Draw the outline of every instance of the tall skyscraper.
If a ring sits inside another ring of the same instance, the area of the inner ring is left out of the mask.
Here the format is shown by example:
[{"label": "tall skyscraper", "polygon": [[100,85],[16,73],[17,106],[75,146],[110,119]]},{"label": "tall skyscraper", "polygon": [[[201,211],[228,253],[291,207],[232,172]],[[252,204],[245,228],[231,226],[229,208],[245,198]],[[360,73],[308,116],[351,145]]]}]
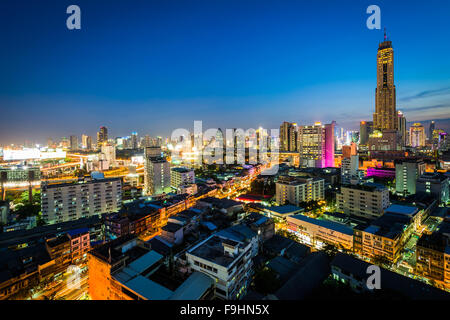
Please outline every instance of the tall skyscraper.
[{"label": "tall skyscraper", "polygon": [[313,126],[300,126],[298,130],[298,148],[300,155],[300,166],[305,167],[317,167],[321,168],[326,167],[334,167],[334,128],[335,124],[334,121],[330,124],[324,125],[317,121]]},{"label": "tall skyscraper", "polygon": [[74,135],[71,135],[70,138],[70,148],[73,152],[74,151],[79,149],[78,142],[78,137]]},{"label": "tall skyscraper", "polygon": [[145,150],[144,178],[144,195],[154,195],[163,193],[166,188],[170,187],[170,165],[167,161],[162,155],[160,147],[146,147]]},{"label": "tall skyscraper", "polygon": [[396,89],[394,83],[394,57],[393,53],[392,42],[386,40],[386,34],[385,32],[384,42],[380,43],[379,46],[377,56],[377,87],[375,93],[375,112],[373,115],[373,121],[374,129],[380,130],[397,130],[398,128],[396,106]]},{"label": "tall skyscraper", "polygon": [[100,149],[102,144],[108,141],[108,131],[106,127],[102,126],[97,134],[97,148]]},{"label": "tall skyscraper", "polygon": [[425,133],[425,129],[421,123],[414,123],[410,128],[410,146],[413,147],[421,147],[425,146],[425,138],[426,140]]},{"label": "tall skyscraper", "polygon": [[428,133],[428,139],[431,141],[433,138],[433,133],[435,129],[435,122],[433,119],[430,123]]},{"label": "tall skyscraper", "polygon": [[284,121],[280,127],[280,151],[288,151],[293,152],[297,151],[297,131],[298,131],[296,123],[285,122]]},{"label": "tall skyscraper", "polygon": [[137,132],[132,132],[131,139],[131,149],[138,149],[138,136]]},{"label": "tall skyscraper", "polygon": [[406,119],[403,113],[399,109],[397,118],[398,120],[398,129],[402,145],[402,146],[406,146],[407,144],[407,136],[408,138],[406,124]]},{"label": "tall skyscraper", "polygon": [[373,133],[373,122],[371,121],[361,121],[360,124],[360,140],[359,144],[361,145],[365,145],[368,143],[369,135]]},{"label": "tall skyscraper", "polygon": [[92,150],[92,137],[87,135],[82,134],[82,148],[86,150]]}]

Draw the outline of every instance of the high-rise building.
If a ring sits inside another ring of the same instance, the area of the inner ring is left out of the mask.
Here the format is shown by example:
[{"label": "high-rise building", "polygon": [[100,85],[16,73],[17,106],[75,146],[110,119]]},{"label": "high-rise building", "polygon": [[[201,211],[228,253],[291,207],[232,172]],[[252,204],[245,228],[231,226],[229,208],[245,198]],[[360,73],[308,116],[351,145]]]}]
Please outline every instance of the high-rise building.
[{"label": "high-rise building", "polygon": [[297,151],[297,123],[283,122],[281,126],[280,127],[280,151],[288,151],[293,152]]},{"label": "high-rise building", "polygon": [[373,121],[374,129],[381,130],[397,130],[398,128],[396,106],[396,89],[394,83],[394,57],[393,53],[392,42],[387,40],[385,35],[385,41],[379,44],[377,56],[377,87],[375,93],[375,112],[373,115]]},{"label": "high-rise building", "polygon": [[89,151],[90,150],[92,150],[92,137],[87,135],[82,134],[82,148]]},{"label": "high-rise building", "polygon": [[115,167],[116,165],[116,150],[115,146],[107,143],[105,143],[101,145],[101,152],[105,160],[106,160],[109,162],[109,166],[111,167]]},{"label": "high-rise building", "polygon": [[170,165],[168,161],[162,155],[160,147],[146,147],[145,150],[144,178],[144,194],[148,195],[152,195],[164,193],[164,190],[170,186]]},{"label": "high-rise building", "polygon": [[100,149],[102,144],[107,142],[108,140],[108,130],[106,127],[102,126],[97,134],[97,148]]},{"label": "high-rise building", "polygon": [[425,129],[422,124],[418,123],[414,123],[410,128],[410,136],[409,134],[410,140],[410,146],[413,147],[421,147],[425,146],[425,140],[426,138],[425,133]]},{"label": "high-rise building", "polygon": [[416,182],[419,176],[422,175],[425,170],[425,163],[420,160],[405,160],[401,161],[396,161],[395,167],[396,169],[396,192],[404,196],[412,195],[416,193]]},{"label": "high-rise building", "polygon": [[317,122],[312,126],[300,126],[298,132],[298,148],[300,155],[300,166],[305,167],[316,167],[320,168],[327,167],[334,167],[334,129],[335,123],[323,125],[319,122]]},{"label": "high-rise building", "polygon": [[343,158],[342,160],[341,173],[341,183],[344,184],[355,184],[359,182],[359,170],[358,172],[359,166],[359,156],[357,155],[351,155],[351,156]]},{"label": "high-rise building", "polygon": [[433,139],[433,136],[435,128],[435,122],[433,119],[430,123],[428,133],[428,139],[431,140]]},{"label": "high-rise building", "polygon": [[132,132],[131,139],[131,149],[138,149],[138,136],[137,132]]},{"label": "high-rise building", "polygon": [[402,146],[406,146],[408,144],[407,141],[408,136],[407,132],[406,123],[406,119],[403,113],[399,109],[397,118],[398,120],[398,128],[401,144]]},{"label": "high-rise building", "polygon": [[369,135],[372,134],[373,130],[373,122],[371,121],[361,121],[360,124],[360,140],[359,144],[361,145],[365,145],[368,143]]}]

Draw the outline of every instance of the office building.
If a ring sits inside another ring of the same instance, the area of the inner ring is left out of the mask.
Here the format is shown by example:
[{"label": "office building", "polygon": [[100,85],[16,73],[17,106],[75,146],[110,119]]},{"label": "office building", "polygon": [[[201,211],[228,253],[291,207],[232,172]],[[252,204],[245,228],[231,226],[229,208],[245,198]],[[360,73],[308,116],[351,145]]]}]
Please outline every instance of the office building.
[{"label": "office building", "polygon": [[406,125],[406,119],[403,113],[399,109],[397,118],[398,122],[398,130],[401,142],[401,146],[407,146],[408,144],[408,133]]},{"label": "office building", "polygon": [[416,147],[420,148],[425,146],[426,138],[425,133],[425,129],[422,124],[418,123],[414,123],[410,128],[410,132],[409,136],[410,140],[410,146],[412,147]]},{"label": "office building", "polygon": [[97,148],[100,149],[102,144],[106,143],[108,140],[108,130],[106,127],[102,126],[97,134]]},{"label": "office building", "polygon": [[356,185],[342,185],[340,193],[336,194],[336,199],[338,211],[343,212],[347,214],[359,216],[366,218],[373,219],[379,217],[389,205],[389,192],[387,188],[381,184],[369,183]]},{"label": "office building", "polygon": [[401,161],[396,161],[395,166],[396,193],[406,196],[412,195],[416,193],[416,182],[419,176],[423,174],[425,170],[425,163],[420,160],[399,160]]},{"label": "office building", "polygon": [[82,134],[82,147],[83,149],[88,151],[92,150],[92,137],[87,135]]},{"label": "office building", "polygon": [[166,188],[170,187],[171,180],[170,175],[170,165],[168,161],[162,155],[160,147],[146,147],[145,150],[144,178],[144,195],[154,195],[164,193]]},{"label": "office building", "polygon": [[296,123],[285,122],[284,121],[280,127],[280,151],[291,152],[296,152],[297,150],[297,132],[298,128]]},{"label": "office building", "polygon": [[300,166],[305,167],[316,167],[320,168],[329,167],[334,167],[334,129],[335,125],[334,121],[330,124],[323,125],[319,122],[317,122],[312,126],[300,126],[298,130],[298,148],[300,155]]},{"label": "office building", "polygon": [[381,130],[398,130],[397,114],[396,107],[396,88],[394,84],[394,54],[392,44],[392,42],[387,40],[385,34],[385,41],[379,44],[377,55],[377,85],[375,93],[375,112],[373,115],[373,121],[374,129]]},{"label": "office building", "polygon": [[360,140],[359,144],[361,145],[365,145],[368,143],[369,135],[372,134],[373,130],[373,122],[371,121],[361,121],[360,124]]},{"label": "office building", "polygon": [[106,160],[108,163],[110,167],[116,167],[116,149],[114,145],[108,143],[104,143],[101,145],[101,149],[102,159],[100,160]]},{"label": "office building", "polygon": [[71,135],[70,138],[70,149],[73,151],[75,151],[79,149],[78,137],[74,135]]},{"label": "office building", "polygon": [[114,212],[120,209],[122,201],[122,183],[120,178],[100,178],[86,177],[74,183],[48,184],[43,184],[41,188],[41,207],[43,220],[50,224],[64,222],[84,218],[109,212]]},{"label": "office building", "polygon": [[437,199],[440,204],[446,204],[450,200],[449,195],[449,178],[442,174],[436,173],[424,173],[417,179],[416,188],[416,193],[419,193],[431,195]]}]

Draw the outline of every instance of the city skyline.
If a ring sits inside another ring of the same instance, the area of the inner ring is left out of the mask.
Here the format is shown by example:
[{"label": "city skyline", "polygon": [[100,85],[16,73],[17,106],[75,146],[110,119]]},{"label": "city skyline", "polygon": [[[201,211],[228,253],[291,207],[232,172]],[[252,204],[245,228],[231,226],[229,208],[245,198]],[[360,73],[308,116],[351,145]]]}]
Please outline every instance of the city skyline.
[{"label": "city skyline", "polygon": [[[93,136],[101,125],[110,128],[110,137],[129,135],[132,131],[153,136],[167,136],[177,127],[192,128],[193,120],[203,120],[205,127],[278,128],[282,121],[292,121],[303,124],[336,120],[337,124],[348,129],[357,129],[361,120],[371,120],[375,104],[376,71],[374,50],[383,39],[383,30],[368,30],[365,25],[367,5],[362,3],[343,7],[330,3],[326,11],[318,9],[316,4],[284,2],[280,5],[263,1],[257,8],[246,2],[228,4],[196,2],[190,7],[182,3],[176,3],[178,10],[170,12],[169,4],[137,2],[135,7],[125,10],[121,2],[104,6],[99,2],[78,2],[83,14],[81,30],[71,32],[64,27],[66,2],[55,4],[50,1],[43,4],[28,4],[21,20],[2,19],[14,36],[8,35],[4,25],[1,32],[7,48],[1,54],[4,73],[0,80],[0,102],[5,113],[0,131],[0,144],[21,143],[26,140],[44,143],[47,138],[86,134]],[[418,3],[406,4],[381,2],[382,22],[394,47],[395,82],[397,87],[397,110],[403,111],[409,123],[435,119],[437,126],[448,130],[450,121],[448,117],[450,82],[446,77],[450,70],[445,58],[450,50],[449,44],[439,40],[446,35],[439,18],[446,10],[435,10],[424,19],[422,13],[431,10]],[[2,11],[14,16],[21,5],[2,4]],[[424,40],[428,50],[417,50],[417,42]],[[414,23],[404,24],[406,18]]]}]

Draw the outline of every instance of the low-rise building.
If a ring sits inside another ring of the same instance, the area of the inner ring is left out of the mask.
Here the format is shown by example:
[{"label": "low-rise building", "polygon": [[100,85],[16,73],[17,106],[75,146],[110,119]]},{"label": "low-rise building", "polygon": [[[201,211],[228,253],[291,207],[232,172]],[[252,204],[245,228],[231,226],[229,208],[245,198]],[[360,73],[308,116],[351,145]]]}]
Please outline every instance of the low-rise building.
[{"label": "low-rise building", "polygon": [[250,284],[252,273],[252,259],[258,251],[258,235],[247,227],[243,226],[239,228],[236,226],[212,235],[198,243],[186,252],[187,263],[192,270],[201,272],[206,274],[214,280],[216,284],[216,288],[215,293],[217,298],[231,300],[239,299],[245,295]]},{"label": "low-rise building", "polygon": [[305,243],[312,247],[323,248],[326,244],[330,244],[334,246],[348,250],[352,250],[353,246],[353,231],[351,227],[343,224],[331,221],[316,219],[299,214],[293,216],[287,217],[288,229],[296,234]]}]

